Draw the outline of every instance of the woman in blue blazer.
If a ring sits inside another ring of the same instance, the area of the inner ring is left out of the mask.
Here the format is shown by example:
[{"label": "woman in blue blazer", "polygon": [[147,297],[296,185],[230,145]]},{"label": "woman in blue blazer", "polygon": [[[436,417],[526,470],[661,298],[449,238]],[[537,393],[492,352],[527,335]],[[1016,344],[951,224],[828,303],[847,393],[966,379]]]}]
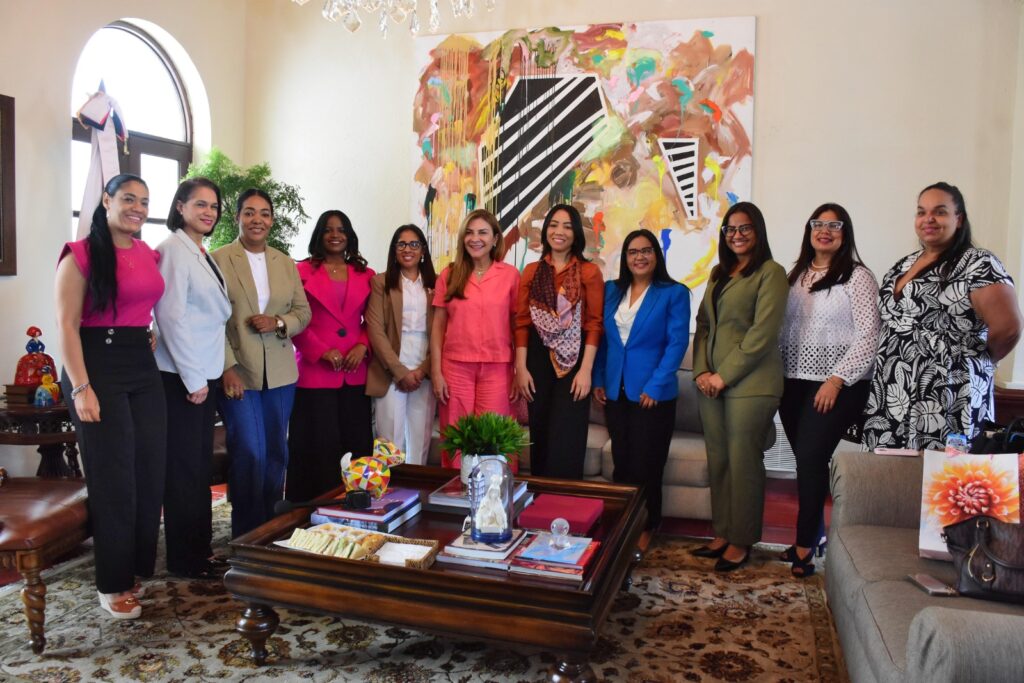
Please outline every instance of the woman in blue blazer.
[{"label": "woman in blue blazer", "polygon": [[678,388],[676,375],[689,342],[690,294],[688,288],[672,279],[668,274],[663,254],[656,238],[648,229],[630,232],[623,243],[618,279],[606,283],[604,302],[604,332],[594,367],[594,397],[605,409],[607,426],[611,437],[615,482],[647,486],[648,530],[655,530],[661,520],[662,478],[673,431]]},{"label": "woman in blue blazer", "polygon": [[173,199],[166,223],[172,234],[156,248],[160,255],[159,268],[166,284],[165,292],[154,308],[157,327],[156,361],[162,377],[167,405],[167,466],[169,474],[165,479],[164,518],[168,570],[175,575],[201,579],[220,579],[211,562],[211,508],[210,485],[215,409],[214,385],[222,374],[224,362],[225,326],[232,312],[222,272],[202,246],[202,239],[212,232],[221,215],[221,193],[216,184],[205,178],[192,178],[181,183]]}]

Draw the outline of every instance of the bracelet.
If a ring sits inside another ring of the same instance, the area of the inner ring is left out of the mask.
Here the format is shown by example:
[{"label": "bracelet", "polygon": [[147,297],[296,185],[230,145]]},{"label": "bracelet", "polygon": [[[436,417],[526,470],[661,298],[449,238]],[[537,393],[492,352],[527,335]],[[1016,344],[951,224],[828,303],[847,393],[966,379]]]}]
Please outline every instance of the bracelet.
[{"label": "bracelet", "polygon": [[74,401],[78,395],[82,393],[84,390],[90,386],[90,382],[86,382],[82,384],[73,388],[70,394],[72,401]]},{"label": "bracelet", "polygon": [[837,382],[833,381],[833,377],[829,377],[826,381],[836,389],[842,389],[845,384],[841,379]]}]

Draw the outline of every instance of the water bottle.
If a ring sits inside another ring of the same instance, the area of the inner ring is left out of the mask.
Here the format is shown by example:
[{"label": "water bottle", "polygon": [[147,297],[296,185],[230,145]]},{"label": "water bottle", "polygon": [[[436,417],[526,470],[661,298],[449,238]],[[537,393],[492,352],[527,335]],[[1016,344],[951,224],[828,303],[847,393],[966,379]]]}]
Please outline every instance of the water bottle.
[{"label": "water bottle", "polygon": [[963,455],[968,453],[969,449],[969,444],[966,435],[960,434],[950,434],[947,438],[945,444],[945,453],[949,456]]}]

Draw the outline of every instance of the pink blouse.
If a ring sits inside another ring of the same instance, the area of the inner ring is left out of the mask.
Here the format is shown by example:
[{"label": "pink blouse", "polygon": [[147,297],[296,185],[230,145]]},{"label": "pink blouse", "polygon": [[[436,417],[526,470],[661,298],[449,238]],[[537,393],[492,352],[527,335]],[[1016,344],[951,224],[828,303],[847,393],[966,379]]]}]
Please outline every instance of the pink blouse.
[{"label": "pink blouse", "polygon": [[[92,311],[92,298],[87,289],[84,299],[80,327],[105,327],[112,326],[135,327],[148,327],[152,321],[152,309],[164,291],[164,281],[158,269],[159,254],[142,241],[133,239],[132,247],[125,249],[115,248],[117,260],[116,269],[117,290],[116,305],[117,315],[114,319],[114,306],[108,306],[104,311]],[[66,243],[61,252],[58,263],[69,253],[73,256],[76,265],[84,277],[88,280],[90,265],[89,249],[86,239]]]},{"label": "pink blouse", "polygon": [[512,362],[514,354],[513,349],[512,321],[516,308],[516,300],[520,277],[518,270],[509,264],[498,262],[492,265],[481,280],[472,273],[464,291],[465,299],[454,298],[446,303],[447,278],[451,268],[446,268],[437,278],[433,302],[434,306],[447,309],[448,321],[442,349],[443,356],[450,360],[465,362]]}]

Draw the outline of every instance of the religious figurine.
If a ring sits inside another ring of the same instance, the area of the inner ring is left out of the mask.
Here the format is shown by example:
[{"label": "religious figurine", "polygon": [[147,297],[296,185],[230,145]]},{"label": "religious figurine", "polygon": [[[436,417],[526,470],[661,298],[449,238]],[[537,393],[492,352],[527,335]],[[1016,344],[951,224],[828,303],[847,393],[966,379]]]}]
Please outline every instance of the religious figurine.
[{"label": "religious figurine", "polygon": [[501,497],[501,476],[492,476],[483,500],[477,509],[475,519],[476,528],[485,533],[500,533],[508,526],[508,519]]},{"label": "religious figurine", "polygon": [[471,474],[469,487],[470,503],[471,538],[478,543],[502,543],[511,539],[512,535],[513,506],[512,495],[513,476],[507,461],[504,457],[483,457]]}]

